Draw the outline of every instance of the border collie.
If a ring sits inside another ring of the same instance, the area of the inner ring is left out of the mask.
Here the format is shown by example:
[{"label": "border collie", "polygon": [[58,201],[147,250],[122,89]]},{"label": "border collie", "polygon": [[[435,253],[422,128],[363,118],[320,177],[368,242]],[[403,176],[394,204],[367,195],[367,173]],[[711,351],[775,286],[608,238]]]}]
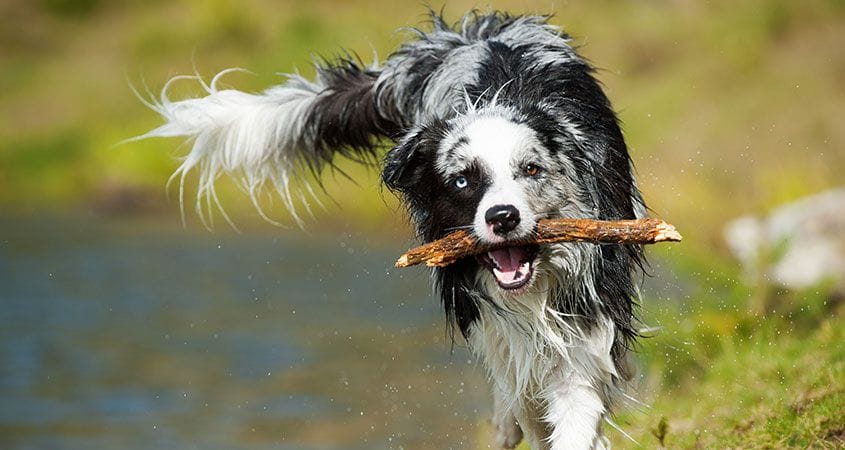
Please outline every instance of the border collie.
[{"label": "border collie", "polygon": [[[473,10],[453,26],[433,12],[431,31],[418,31],[382,64],[364,65],[354,56],[318,63],[314,82],[292,74],[281,84],[256,94],[217,89],[219,74],[209,85],[201,81],[207,96],[171,102],[166,85],[160,100],[148,103],[167,123],[141,137],[188,136],[194,144],[174,176],[182,179],[192,168],[199,171],[198,211],[217,202],[213,182],[223,172],[239,181],[255,202],[262,187],[273,187],[291,211],[309,191],[307,182],[291,189],[291,181],[331,165],[338,154],[367,163],[378,162],[380,145],[386,138],[396,143],[383,160],[382,182],[402,199],[423,241],[431,241],[459,228],[471,230],[482,242],[501,243],[531,235],[539,218],[569,217],[614,220],[641,217],[645,208],[632,175],[632,166],[618,121],[589,64],[576,53],[567,34],[549,24],[546,16],[515,16],[498,12],[483,14]],[[485,365],[492,383],[495,407],[496,445],[511,449],[525,437],[533,449],[595,449],[609,446],[601,431],[614,405],[626,397],[626,384],[632,375],[625,357],[636,335],[633,310],[636,290],[633,280],[643,261],[641,246],[565,243],[508,247],[432,270],[447,315]]]}]

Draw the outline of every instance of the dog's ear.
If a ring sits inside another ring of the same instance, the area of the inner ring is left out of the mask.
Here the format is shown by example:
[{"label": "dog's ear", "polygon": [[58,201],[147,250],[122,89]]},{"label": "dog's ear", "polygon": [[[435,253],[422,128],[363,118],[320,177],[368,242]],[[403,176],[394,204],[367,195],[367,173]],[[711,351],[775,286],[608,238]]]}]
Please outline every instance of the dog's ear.
[{"label": "dog's ear", "polygon": [[384,166],[382,174],[382,181],[391,190],[403,192],[413,183],[409,180],[413,178],[414,166],[420,166],[412,161],[417,153],[420,146],[418,138],[420,131],[410,133],[406,136],[392,149],[386,154]]},{"label": "dog's ear", "polygon": [[391,150],[386,154],[382,177],[382,181],[389,189],[411,195],[413,189],[424,176],[425,171],[432,168],[438,147],[445,134],[445,125],[441,121],[422,127],[413,129]]}]

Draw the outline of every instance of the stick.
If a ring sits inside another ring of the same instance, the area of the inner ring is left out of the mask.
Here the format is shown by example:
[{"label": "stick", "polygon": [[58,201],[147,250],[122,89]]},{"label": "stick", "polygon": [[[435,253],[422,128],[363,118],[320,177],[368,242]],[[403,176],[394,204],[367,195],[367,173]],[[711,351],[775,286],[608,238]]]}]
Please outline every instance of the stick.
[{"label": "stick", "polygon": [[474,235],[466,230],[458,230],[440,239],[409,250],[396,261],[395,266],[400,268],[412,266],[424,262],[431,267],[444,267],[462,258],[486,252],[494,249],[508,246],[532,244],[546,244],[562,242],[588,242],[600,244],[649,244],[667,241],[676,242],[682,239],[675,227],[659,219],[648,218],[635,220],[606,221],[586,219],[545,219],[539,221],[535,233],[529,238],[494,245],[478,243]]}]

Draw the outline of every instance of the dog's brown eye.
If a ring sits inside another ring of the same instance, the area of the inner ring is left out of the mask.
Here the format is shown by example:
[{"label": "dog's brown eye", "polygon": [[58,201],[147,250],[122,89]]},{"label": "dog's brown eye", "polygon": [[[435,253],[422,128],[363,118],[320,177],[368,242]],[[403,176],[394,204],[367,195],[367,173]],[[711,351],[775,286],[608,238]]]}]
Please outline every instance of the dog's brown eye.
[{"label": "dog's brown eye", "polygon": [[541,168],[538,166],[534,164],[529,164],[524,167],[524,171],[525,175],[532,177],[536,176],[541,172]]}]

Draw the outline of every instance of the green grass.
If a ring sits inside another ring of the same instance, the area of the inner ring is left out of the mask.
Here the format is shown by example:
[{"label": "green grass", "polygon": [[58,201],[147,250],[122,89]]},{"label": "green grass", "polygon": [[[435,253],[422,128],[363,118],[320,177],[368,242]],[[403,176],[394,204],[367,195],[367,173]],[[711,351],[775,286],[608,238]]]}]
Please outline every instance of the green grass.
[{"label": "green grass", "polygon": [[[771,317],[756,317],[734,312],[732,307],[725,307],[722,311],[707,309],[691,314],[662,311],[666,326],[657,336],[643,342],[643,357],[646,362],[647,377],[640,397],[651,406],[641,411],[628,410],[617,419],[618,423],[640,443],[642,448],[653,448],[658,444],[657,431],[662,420],[667,424],[663,442],[669,448],[841,448],[845,443],[845,408],[845,348],[841,344],[845,335],[845,319],[830,305],[811,306],[820,296],[799,307],[797,303],[784,310],[767,312]],[[637,447],[613,431],[609,431],[617,445],[624,448]],[[678,327],[673,325],[679,316],[684,317]]]},{"label": "green grass", "polygon": [[637,439],[646,447],[653,446],[655,438],[651,436],[659,420],[665,418],[668,425],[665,442],[668,447],[694,448],[733,447],[750,448],[793,448],[822,447],[835,448],[843,444],[842,435],[845,424],[841,413],[845,396],[841,382],[845,372],[841,353],[832,350],[843,337],[841,330],[842,320],[824,322],[819,331],[803,339],[790,338],[764,333],[753,336],[747,346],[725,341],[720,356],[710,360],[706,371],[686,386],[664,391],[655,399],[648,413],[654,416],[645,422],[631,427]]}]

